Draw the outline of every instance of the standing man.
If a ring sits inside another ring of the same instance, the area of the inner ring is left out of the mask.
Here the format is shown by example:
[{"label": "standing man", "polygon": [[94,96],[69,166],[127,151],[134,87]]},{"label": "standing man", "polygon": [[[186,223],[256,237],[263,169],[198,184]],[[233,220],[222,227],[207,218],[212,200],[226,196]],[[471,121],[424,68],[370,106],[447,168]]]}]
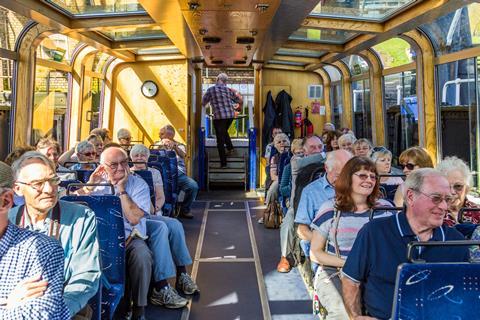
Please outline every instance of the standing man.
[{"label": "standing man", "polygon": [[[217,81],[215,86],[209,88],[203,97],[202,102],[202,106],[205,107],[209,102],[213,110],[213,122],[215,130],[217,142],[217,146],[222,168],[227,167],[227,154],[231,154],[234,148],[228,133],[228,129],[233,121],[235,116],[234,105],[238,105],[241,107],[243,104],[243,98],[239,93],[232,89],[227,87],[228,76],[224,73],[220,73],[217,77]],[[225,151],[225,144],[227,148],[227,153]]]}]

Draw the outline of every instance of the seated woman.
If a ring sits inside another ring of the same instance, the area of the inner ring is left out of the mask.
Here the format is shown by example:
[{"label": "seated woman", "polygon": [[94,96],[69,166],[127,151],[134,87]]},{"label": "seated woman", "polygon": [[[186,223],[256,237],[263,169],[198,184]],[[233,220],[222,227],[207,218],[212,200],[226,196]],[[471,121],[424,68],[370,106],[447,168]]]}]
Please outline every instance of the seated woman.
[{"label": "seated woman", "polygon": [[70,170],[93,170],[96,168],[95,161],[96,153],[94,145],[88,141],[84,140],[84,141],[79,142],[75,148],[75,153],[77,157],[79,162],[69,167]]},{"label": "seated woman", "polygon": [[[377,172],[380,175],[388,175],[392,174],[392,169],[391,165],[392,157],[392,153],[388,149],[384,148],[377,148],[378,151],[374,151],[371,156],[372,161],[375,163]],[[380,179],[380,184],[391,185],[400,185],[405,181],[400,177],[388,177],[382,176]]]},{"label": "seated woman", "polygon": [[290,146],[290,142],[288,137],[285,133],[281,133],[276,135],[273,142],[275,148],[278,152],[271,158],[270,163],[270,175],[272,182],[268,190],[266,198],[266,203],[267,205],[272,201],[278,198],[279,179],[278,174],[278,170],[277,165],[280,159],[280,155],[285,151],[287,151]]},{"label": "seated woman", "polygon": [[325,138],[324,143],[325,147],[325,151],[328,152],[332,151],[337,150],[339,149],[338,140],[342,134],[341,132],[337,131],[327,131],[324,136]]},{"label": "seated woman", "polygon": [[[454,198],[453,202],[449,203],[447,214],[443,222],[451,227],[459,223],[458,215],[461,208],[476,208],[480,207],[468,199],[468,192],[469,192],[472,179],[472,175],[468,166],[464,161],[454,156],[450,157],[447,157],[440,162],[437,167],[438,170],[445,174],[450,184]],[[480,212],[470,211],[472,212],[465,211],[463,217],[464,222],[469,222],[475,224],[480,224]]]},{"label": "seated woman", "polygon": [[356,156],[360,156],[369,157],[372,149],[373,147],[371,143],[368,139],[362,138],[357,140],[356,140],[353,145],[353,149],[355,157]]},{"label": "seated woman", "polygon": [[353,134],[349,133],[345,134],[343,134],[338,140],[339,149],[347,150],[353,154],[354,154],[353,147],[353,145],[357,139],[356,138]]},{"label": "seated woman", "polygon": [[95,151],[96,152],[95,159],[96,162],[99,162],[100,158],[100,156],[103,150],[104,144],[103,140],[99,135],[91,134],[86,140],[94,145]]},{"label": "seated woman", "polygon": [[[328,312],[327,319],[345,319],[349,318],[342,299],[339,271],[343,266],[359,230],[368,222],[374,206],[391,206],[386,200],[378,200],[379,192],[379,182],[377,177],[375,164],[367,157],[354,157],[348,161],[342,170],[335,185],[336,195],[335,201],[327,201],[320,208],[311,226],[313,230],[310,252],[310,257],[312,261],[320,265],[315,276],[314,288],[321,304]],[[384,212],[379,216],[390,216],[391,212]]]},{"label": "seated woman", "polygon": [[153,182],[155,194],[155,202],[154,215],[162,215],[162,208],[165,202],[165,198],[163,186],[163,182],[160,171],[154,168],[147,167],[147,163],[150,155],[150,152],[148,148],[142,144],[137,144],[131,147],[130,154],[131,158],[134,163],[131,169],[132,171],[143,170],[149,170],[152,174]]},{"label": "seated woman", "polygon": [[[290,163],[285,166],[283,171],[282,176],[280,180],[280,185],[279,190],[282,197],[287,200],[291,197],[291,186],[292,180],[291,167]],[[303,157],[304,153],[303,144],[303,139],[294,139],[291,144],[291,150],[293,154],[292,158],[299,158]]]},{"label": "seated woman", "polygon": [[[401,153],[399,159],[400,167],[402,168],[406,178],[413,170],[421,168],[433,168],[433,162],[430,156],[423,148],[419,147],[412,147],[407,149]],[[403,194],[403,182],[398,188],[395,194],[394,199],[394,203],[396,207],[403,207],[404,203]]]}]

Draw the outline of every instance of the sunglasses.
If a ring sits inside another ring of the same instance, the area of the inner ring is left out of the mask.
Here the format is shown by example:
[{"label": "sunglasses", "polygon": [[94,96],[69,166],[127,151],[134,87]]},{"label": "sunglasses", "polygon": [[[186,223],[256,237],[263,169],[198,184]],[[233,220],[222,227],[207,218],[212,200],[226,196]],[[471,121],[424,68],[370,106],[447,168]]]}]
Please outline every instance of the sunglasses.
[{"label": "sunglasses", "polygon": [[399,164],[399,165],[402,170],[406,168],[411,171],[411,170],[415,170],[414,169],[416,165],[417,164],[408,163],[406,164]]},{"label": "sunglasses", "polygon": [[465,186],[465,184],[454,184],[452,187],[454,191],[459,192],[463,191],[463,190]]},{"label": "sunglasses", "polygon": [[370,180],[376,181],[377,179],[377,175],[372,173],[373,174],[361,174],[355,173],[353,174],[360,178],[360,180],[365,181],[369,178],[370,178]]},{"label": "sunglasses", "polygon": [[95,156],[96,156],[96,153],[94,152],[85,152],[87,153],[82,153],[83,155],[88,157]]},{"label": "sunglasses", "polygon": [[422,192],[418,190],[414,190],[413,188],[414,191],[419,193],[431,199],[432,203],[436,204],[434,205],[438,205],[441,204],[444,200],[447,204],[447,205],[452,203],[455,199],[455,197],[451,196],[443,196],[436,194],[427,194]]}]

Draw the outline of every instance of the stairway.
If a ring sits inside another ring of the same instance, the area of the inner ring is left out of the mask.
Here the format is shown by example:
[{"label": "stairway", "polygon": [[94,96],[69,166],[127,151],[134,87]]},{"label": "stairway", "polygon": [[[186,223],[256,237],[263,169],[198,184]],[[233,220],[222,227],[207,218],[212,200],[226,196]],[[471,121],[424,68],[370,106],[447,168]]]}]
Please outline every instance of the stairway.
[{"label": "stairway", "polygon": [[212,150],[208,150],[207,180],[207,189],[209,190],[212,185],[229,185],[234,184],[243,185],[246,192],[247,189],[248,175],[248,168],[247,155],[248,149],[244,148],[236,148],[233,154],[227,157],[227,168],[220,168],[221,165],[216,148]]}]

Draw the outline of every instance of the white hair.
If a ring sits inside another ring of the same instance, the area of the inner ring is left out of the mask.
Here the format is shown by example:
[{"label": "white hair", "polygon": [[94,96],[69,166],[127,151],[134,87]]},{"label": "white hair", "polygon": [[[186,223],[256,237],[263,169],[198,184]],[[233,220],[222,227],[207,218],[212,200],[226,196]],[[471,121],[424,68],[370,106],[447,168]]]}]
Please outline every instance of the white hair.
[{"label": "white hair", "polygon": [[147,160],[150,155],[150,151],[145,145],[141,144],[136,144],[131,148],[130,152],[130,156],[132,157],[139,154],[143,154],[147,156]]},{"label": "white hair", "polygon": [[341,135],[338,139],[338,145],[343,144],[343,142],[350,141],[352,144],[356,142],[357,139],[356,138],[353,134],[348,133]]},{"label": "white hair", "polygon": [[225,73],[220,73],[217,77],[217,82],[220,81],[224,83],[226,83],[228,80],[228,75]]},{"label": "white hair", "polygon": [[123,138],[130,137],[131,137],[131,134],[129,130],[125,128],[122,128],[117,131],[117,139],[119,140]]},{"label": "white hair", "polygon": [[431,168],[421,168],[415,170],[411,172],[407,178],[404,183],[403,194],[404,198],[406,198],[406,194],[409,189],[417,191],[421,191],[422,189],[425,177],[434,176],[447,178],[441,171]]},{"label": "white hair", "polygon": [[77,154],[82,154],[86,151],[88,150],[92,150],[95,151],[95,146],[90,142],[86,140],[79,142],[76,147],[75,150]]},{"label": "white hair", "polygon": [[43,154],[37,151],[28,151],[15,161],[13,163],[11,166],[13,174],[14,180],[17,180],[20,173],[22,169],[26,166],[26,162],[30,160],[37,160],[48,166],[54,172],[56,171],[55,164]]},{"label": "white hair", "polygon": [[440,171],[447,176],[451,172],[457,171],[461,173],[464,179],[464,182],[469,186],[471,185],[472,175],[470,170],[468,166],[464,161],[459,158],[454,156],[444,158],[437,166],[436,169]]},{"label": "white hair", "polygon": [[109,147],[106,149],[101,153],[99,162],[102,164],[105,164],[105,160],[106,154],[109,150],[113,150],[111,149],[117,150],[123,153],[128,160],[128,155],[126,151],[122,148],[121,147],[111,146],[113,147]]}]

